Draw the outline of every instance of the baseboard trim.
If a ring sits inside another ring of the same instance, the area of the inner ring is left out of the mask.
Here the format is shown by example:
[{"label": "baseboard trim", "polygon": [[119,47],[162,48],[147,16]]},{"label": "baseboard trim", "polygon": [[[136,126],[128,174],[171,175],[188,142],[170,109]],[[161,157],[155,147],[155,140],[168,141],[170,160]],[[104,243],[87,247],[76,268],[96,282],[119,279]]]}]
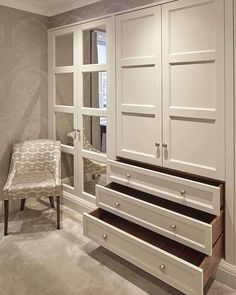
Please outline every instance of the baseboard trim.
[{"label": "baseboard trim", "polygon": [[96,205],[81,198],[69,193],[64,191],[63,194],[63,205],[64,205],[82,214],[85,212],[87,213],[92,211],[96,209]]},{"label": "baseboard trim", "polygon": [[236,266],[228,263],[224,260],[222,258],[222,260],[219,266],[216,274],[215,279],[223,284],[228,286],[236,290]]}]

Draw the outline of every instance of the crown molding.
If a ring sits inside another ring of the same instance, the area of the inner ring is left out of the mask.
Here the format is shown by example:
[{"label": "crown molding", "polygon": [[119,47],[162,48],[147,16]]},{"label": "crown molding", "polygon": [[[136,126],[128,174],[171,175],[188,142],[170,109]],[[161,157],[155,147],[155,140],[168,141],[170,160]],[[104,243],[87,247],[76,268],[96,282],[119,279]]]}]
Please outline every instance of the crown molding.
[{"label": "crown molding", "polygon": [[50,17],[55,15],[69,11],[75,9],[94,3],[101,1],[102,0],[72,0],[70,1],[66,0],[62,3],[57,5],[53,4],[52,6],[48,0],[47,4],[43,3],[40,4],[40,1],[26,0],[0,0],[0,5],[17,9],[25,11],[42,15]]}]

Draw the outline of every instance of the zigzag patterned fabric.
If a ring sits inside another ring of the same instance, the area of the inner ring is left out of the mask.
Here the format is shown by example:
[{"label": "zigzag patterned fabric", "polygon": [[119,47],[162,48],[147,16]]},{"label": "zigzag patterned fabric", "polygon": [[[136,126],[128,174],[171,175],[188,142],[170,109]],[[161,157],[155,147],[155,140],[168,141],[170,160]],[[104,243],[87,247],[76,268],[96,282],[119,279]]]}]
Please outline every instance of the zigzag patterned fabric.
[{"label": "zigzag patterned fabric", "polygon": [[53,197],[61,195],[61,145],[59,141],[47,140],[41,139],[37,140],[25,141],[14,145],[13,150],[8,178],[3,190],[4,192],[4,199],[20,199],[30,197]]}]

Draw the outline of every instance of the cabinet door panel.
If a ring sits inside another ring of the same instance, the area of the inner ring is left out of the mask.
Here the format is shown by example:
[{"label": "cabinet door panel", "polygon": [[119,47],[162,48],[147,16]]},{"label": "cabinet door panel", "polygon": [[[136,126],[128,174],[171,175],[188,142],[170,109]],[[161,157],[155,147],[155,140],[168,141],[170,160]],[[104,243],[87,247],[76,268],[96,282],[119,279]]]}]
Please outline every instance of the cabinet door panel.
[{"label": "cabinet door panel", "polygon": [[155,7],[125,14],[117,17],[117,61],[117,151],[117,155],[123,157],[158,165],[162,165],[162,158],[160,146],[162,138],[161,113],[161,7]]},{"label": "cabinet door panel", "polygon": [[163,30],[162,34],[163,38],[163,140],[167,145],[163,150],[163,166],[216,179],[224,180],[224,109],[224,1],[218,0],[182,0],[164,5],[162,9]]}]

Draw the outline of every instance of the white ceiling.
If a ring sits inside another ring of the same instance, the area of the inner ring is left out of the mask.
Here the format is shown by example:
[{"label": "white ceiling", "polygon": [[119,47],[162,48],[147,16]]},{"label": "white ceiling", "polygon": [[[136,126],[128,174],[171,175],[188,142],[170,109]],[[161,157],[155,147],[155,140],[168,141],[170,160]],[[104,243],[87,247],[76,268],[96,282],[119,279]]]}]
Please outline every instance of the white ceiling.
[{"label": "white ceiling", "polygon": [[5,6],[23,10],[43,15],[47,16],[51,16],[71,10],[97,2],[102,1],[100,0],[37,0],[0,0],[0,5],[4,5]]}]

